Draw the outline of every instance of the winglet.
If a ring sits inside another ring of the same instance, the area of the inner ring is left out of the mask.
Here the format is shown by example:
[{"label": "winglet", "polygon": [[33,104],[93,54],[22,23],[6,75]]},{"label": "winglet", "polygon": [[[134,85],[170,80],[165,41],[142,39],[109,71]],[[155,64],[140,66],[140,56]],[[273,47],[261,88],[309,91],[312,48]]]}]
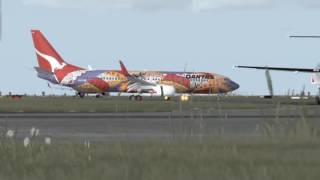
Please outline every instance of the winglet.
[{"label": "winglet", "polygon": [[121,69],[120,71],[121,73],[122,74],[126,76],[130,76],[130,75],[127,70],[125,66],[121,60],[119,61]]}]

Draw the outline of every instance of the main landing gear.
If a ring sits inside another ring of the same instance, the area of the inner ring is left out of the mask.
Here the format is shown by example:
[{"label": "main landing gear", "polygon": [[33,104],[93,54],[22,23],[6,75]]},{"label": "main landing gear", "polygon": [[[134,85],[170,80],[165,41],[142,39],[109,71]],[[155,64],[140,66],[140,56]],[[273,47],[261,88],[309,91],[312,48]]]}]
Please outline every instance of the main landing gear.
[{"label": "main landing gear", "polygon": [[[129,96],[129,98],[130,101],[136,100],[134,101],[142,101],[143,99],[144,98],[140,95],[133,95]],[[165,96],[163,97],[164,101],[170,101],[171,99],[171,97],[167,96]]]},{"label": "main landing gear", "polygon": [[101,98],[110,94],[106,93],[102,92],[104,93],[98,94],[96,94],[96,98]]},{"label": "main landing gear", "polygon": [[77,94],[80,98],[84,98],[85,97],[85,93],[79,92],[77,92]]},{"label": "main landing gear", "polygon": [[142,101],[142,99],[143,99],[141,95],[132,95],[128,97],[130,98],[129,99],[130,101],[134,100],[138,101]]}]

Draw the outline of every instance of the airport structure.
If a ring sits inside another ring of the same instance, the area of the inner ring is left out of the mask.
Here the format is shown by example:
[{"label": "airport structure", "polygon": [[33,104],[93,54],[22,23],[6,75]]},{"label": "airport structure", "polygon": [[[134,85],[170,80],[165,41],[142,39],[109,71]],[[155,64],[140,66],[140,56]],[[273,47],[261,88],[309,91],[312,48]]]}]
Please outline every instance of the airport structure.
[{"label": "airport structure", "polygon": [[97,96],[104,95],[109,92],[133,93],[136,99],[142,99],[141,94],[145,93],[156,96],[170,97],[178,93],[185,94],[200,94],[214,94],[227,93],[235,90],[239,88],[239,85],[227,77],[213,73],[199,72],[178,72],[156,71],[128,71],[120,60],[121,70],[98,70],[86,69],[69,64],[65,61],[61,57],[39,30],[32,30],[32,35],[39,67],[35,67],[39,77],[48,81],[54,84],[69,87],[75,90],[80,97],[84,97],[87,94],[96,94]]}]

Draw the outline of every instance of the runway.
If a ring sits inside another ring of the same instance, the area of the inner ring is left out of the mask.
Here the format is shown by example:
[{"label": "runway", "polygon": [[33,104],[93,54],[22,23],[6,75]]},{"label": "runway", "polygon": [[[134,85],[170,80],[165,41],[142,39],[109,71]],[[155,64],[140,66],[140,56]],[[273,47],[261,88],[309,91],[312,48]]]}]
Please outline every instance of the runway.
[{"label": "runway", "polygon": [[172,112],[128,113],[4,113],[0,114],[0,125],[3,130],[9,129],[16,130],[18,139],[29,135],[32,127],[39,129],[41,137],[48,136],[58,140],[71,140],[75,141],[85,139],[95,141],[122,140],[120,139],[129,140],[152,139],[154,138],[169,139],[183,137],[220,135],[227,136],[257,136],[262,134],[261,127],[270,121],[278,120],[279,121],[289,121],[298,120],[303,117],[317,122],[320,116],[317,111],[311,111],[304,114],[296,110],[288,111],[282,111],[271,109],[265,110],[229,110],[210,112],[197,111],[189,112]]}]

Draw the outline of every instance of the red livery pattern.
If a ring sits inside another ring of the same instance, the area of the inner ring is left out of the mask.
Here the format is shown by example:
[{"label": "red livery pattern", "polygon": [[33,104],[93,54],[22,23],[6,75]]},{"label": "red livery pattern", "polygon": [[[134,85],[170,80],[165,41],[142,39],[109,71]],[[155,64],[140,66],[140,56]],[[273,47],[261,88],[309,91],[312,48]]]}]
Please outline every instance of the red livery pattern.
[{"label": "red livery pattern", "polygon": [[51,45],[48,41],[42,34],[39,30],[32,30],[32,35],[38,61],[39,67],[44,70],[50,72],[54,73],[57,81],[59,82],[69,73],[75,71],[81,70],[83,69],[73,65],[71,65],[66,63]]},{"label": "red livery pattern", "polygon": [[94,86],[102,92],[107,92],[109,88],[109,84],[106,82],[98,78],[94,79],[92,79],[88,81],[90,84]]},{"label": "red livery pattern", "polygon": [[180,76],[179,76],[176,74],[167,74],[163,76],[163,80],[162,81],[164,84],[171,85],[175,86],[177,90],[182,92],[184,91],[188,91],[186,90],[190,89],[190,82],[187,78]]}]

